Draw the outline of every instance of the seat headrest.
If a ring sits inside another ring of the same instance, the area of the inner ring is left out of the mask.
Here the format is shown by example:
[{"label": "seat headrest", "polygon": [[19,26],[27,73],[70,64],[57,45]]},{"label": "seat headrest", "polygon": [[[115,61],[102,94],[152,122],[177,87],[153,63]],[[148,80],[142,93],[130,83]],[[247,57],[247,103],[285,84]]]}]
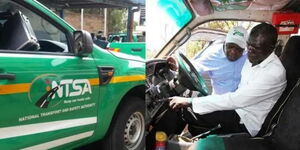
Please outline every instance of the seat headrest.
[{"label": "seat headrest", "polygon": [[[286,69],[291,67],[295,67],[300,65],[300,36],[293,36],[289,38],[288,42],[287,42],[282,54],[280,58],[282,62],[282,63]],[[297,66],[294,66],[295,65]]]},{"label": "seat headrest", "polygon": [[36,49],[39,47],[36,36],[35,35],[31,25],[29,19],[19,11],[14,14],[15,15],[10,16],[4,24],[3,28],[3,32],[1,34],[1,42],[0,47],[1,49],[18,50]]}]

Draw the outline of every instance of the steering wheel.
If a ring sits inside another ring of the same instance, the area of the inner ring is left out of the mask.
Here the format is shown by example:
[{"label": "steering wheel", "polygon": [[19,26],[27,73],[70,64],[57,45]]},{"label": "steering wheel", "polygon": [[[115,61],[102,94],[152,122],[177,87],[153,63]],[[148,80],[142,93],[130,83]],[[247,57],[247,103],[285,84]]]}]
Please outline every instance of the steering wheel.
[{"label": "steering wheel", "polygon": [[191,90],[198,91],[204,96],[208,95],[208,89],[206,85],[204,80],[194,67],[190,61],[180,52],[179,52],[175,55],[179,65],[179,73],[178,77],[180,84]]}]

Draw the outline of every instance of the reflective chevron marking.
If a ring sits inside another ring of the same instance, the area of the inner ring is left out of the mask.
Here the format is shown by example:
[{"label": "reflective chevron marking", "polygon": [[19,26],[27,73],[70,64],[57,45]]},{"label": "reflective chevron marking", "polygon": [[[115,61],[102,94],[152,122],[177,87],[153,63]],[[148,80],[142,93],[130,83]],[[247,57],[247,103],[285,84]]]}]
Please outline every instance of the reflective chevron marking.
[{"label": "reflective chevron marking", "polygon": [[28,147],[21,150],[41,150],[53,148],[58,146],[66,144],[72,142],[89,137],[93,135],[94,131],[89,131],[87,132],[86,132],[79,134],[63,138],[52,141],[37,145],[29,147]]},{"label": "reflective chevron marking", "polygon": [[91,117],[87,118],[73,119],[67,120],[63,120],[50,122],[40,123],[25,125],[8,127],[0,128],[0,139],[10,138],[15,137],[28,135],[46,132],[58,130],[75,127],[87,125],[94,124],[97,122],[97,117]]}]

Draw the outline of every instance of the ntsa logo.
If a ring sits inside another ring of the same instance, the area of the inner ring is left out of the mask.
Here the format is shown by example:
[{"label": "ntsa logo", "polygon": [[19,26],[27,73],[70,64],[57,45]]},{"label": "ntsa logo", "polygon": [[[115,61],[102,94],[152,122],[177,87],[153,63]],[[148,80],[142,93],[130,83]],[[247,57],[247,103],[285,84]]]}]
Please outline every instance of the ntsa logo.
[{"label": "ntsa logo", "polygon": [[61,79],[61,77],[55,74],[45,74],[35,78],[32,82],[28,96],[29,101],[39,108],[44,108],[55,107],[57,106],[65,100],[75,99],[80,98],[87,96],[89,97],[92,93],[91,85],[88,79]]},{"label": "ntsa logo", "polygon": [[[52,81],[52,88],[50,89],[54,89],[55,87],[59,87],[58,88],[51,98],[53,99],[57,97],[56,96],[60,98],[65,97],[72,97],[77,96],[84,95],[88,93],[88,94],[92,94],[91,86],[89,80],[85,79],[74,79],[76,80],[70,79],[65,79],[58,82],[56,81]],[[47,91],[49,89],[48,87]]]}]

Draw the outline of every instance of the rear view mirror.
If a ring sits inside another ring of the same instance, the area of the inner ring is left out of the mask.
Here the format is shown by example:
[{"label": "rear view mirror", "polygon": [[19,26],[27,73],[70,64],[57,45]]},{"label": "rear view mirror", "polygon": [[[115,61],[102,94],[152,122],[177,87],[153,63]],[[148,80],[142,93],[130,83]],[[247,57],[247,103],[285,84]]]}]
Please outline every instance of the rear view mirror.
[{"label": "rear view mirror", "polygon": [[78,56],[86,57],[87,56],[92,52],[93,46],[93,41],[91,36],[89,32],[83,30],[81,31],[77,31],[73,32],[74,43],[73,46],[75,54]]}]

